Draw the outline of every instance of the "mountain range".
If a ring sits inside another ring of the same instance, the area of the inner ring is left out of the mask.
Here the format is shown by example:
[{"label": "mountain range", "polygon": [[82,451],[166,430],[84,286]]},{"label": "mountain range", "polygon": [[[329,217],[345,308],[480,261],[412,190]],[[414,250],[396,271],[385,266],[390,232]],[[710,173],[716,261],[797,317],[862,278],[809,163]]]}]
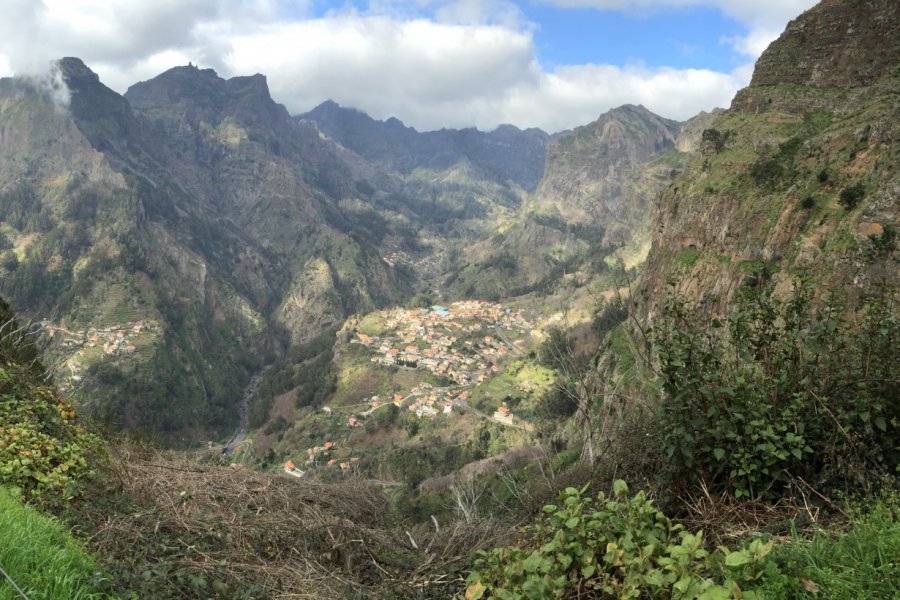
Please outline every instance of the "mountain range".
[{"label": "mountain range", "polygon": [[[350,316],[395,304],[447,302],[466,298],[500,299],[551,293],[571,278],[583,282],[644,265],[634,313],[650,319],[670,286],[695,302],[724,309],[740,287],[765,280],[789,291],[800,272],[824,286],[846,286],[874,278],[879,248],[889,248],[897,218],[896,39],[891,35],[890,2],[871,13],[828,2],[798,20],[761,56],[750,86],[738,94],[730,110],[705,113],[679,124],[633,104],[613,109],[589,124],[556,134],[504,125],[489,133],[472,129],[419,132],[395,119],[379,121],[330,101],[296,117],[271,98],[264,75],[224,79],[210,69],[175,67],[118,95],[78,58],[61,58],[56,67],[71,94],[66,107],[44,83],[28,78],[0,79],[0,291],[20,312],[44,318],[54,334],[59,376],[94,412],[131,429],[146,429],[180,444],[224,435],[238,420],[237,400],[254,371]],[[815,51],[798,41],[818,39]]]},{"label": "mountain range", "polygon": [[[296,118],[271,98],[263,75],[223,79],[210,69],[177,67],[117,95],[78,58],[63,58],[57,67],[72,96],[64,108],[47,89],[31,79],[0,80],[0,218],[4,240],[2,292],[24,314],[43,315],[59,330],[61,371],[70,384],[86,392],[96,412],[130,428],[142,428],[187,442],[224,432],[237,421],[235,401],[250,375],[275,356],[353,314],[422,296],[427,298],[502,297],[551,286],[563,270],[577,270],[592,260],[589,251],[606,243],[607,252],[632,240],[633,229],[649,219],[649,201],[681,157],[651,164],[674,147],[680,126],[637,106],[615,109],[590,126],[555,136],[505,125],[487,133],[472,129],[418,132],[394,119],[382,122],[329,101]],[[90,337],[145,323],[125,353]],[[581,190],[577,204],[559,201],[573,189]]]}]

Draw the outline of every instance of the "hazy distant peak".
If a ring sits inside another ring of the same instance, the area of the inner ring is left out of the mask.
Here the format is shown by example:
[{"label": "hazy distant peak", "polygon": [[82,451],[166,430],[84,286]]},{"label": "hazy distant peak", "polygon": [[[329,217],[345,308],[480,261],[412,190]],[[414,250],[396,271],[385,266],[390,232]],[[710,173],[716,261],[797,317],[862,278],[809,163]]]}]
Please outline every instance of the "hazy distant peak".
[{"label": "hazy distant peak", "polygon": [[530,192],[535,188],[542,173],[546,149],[551,136],[538,129],[521,130],[513,125],[502,125],[490,132],[481,131],[473,127],[462,129],[443,128],[437,131],[419,132],[414,128],[405,126],[399,119],[392,117],[384,121],[375,119],[360,110],[341,106],[332,100],[327,100],[308,112],[293,118],[314,121],[323,132],[341,145],[374,162],[387,165],[402,173],[409,173],[420,167],[443,170],[465,161],[476,163],[498,182],[513,181]]}]

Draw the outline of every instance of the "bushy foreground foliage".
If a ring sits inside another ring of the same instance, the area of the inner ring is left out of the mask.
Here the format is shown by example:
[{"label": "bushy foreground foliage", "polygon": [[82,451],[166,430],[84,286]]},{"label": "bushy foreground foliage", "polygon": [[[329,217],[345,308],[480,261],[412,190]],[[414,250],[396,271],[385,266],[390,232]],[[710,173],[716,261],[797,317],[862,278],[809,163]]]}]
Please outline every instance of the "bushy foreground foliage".
[{"label": "bushy foreground foliage", "polygon": [[660,406],[659,423],[669,463],[664,470],[669,484],[677,491],[702,481],[716,490],[729,490],[737,497],[775,499],[797,480],[824,492],[861,490],[882,475],[895,473],[900,457],[897,441],[900,436],[900,325],[895,298],[886,293],[865,299],[854,321],[847,317],[846,307],[833,298],[816,306],[809,290],[801,290],[787,303],[763,293],[741,298],[725,321],[709,320],[675,301],[668,306],[664,323],[655,332],[664,396]]},{"label": "bushy foreground foliage", "polygon": [[28,336],[22,333],[22,328],[14,321],[7,305],[0,300],[0,382],[0,485],[6,486],[13,495],[44,504],[52,504],[78,494],[80,484],[95,473],[89,461],[91,455],[100,455],[103,447],[102,441],[78,425],[73,405],[52,387],[46,384],[46,374],[36,358],[36,351]]},{"label": "bushy foreground foliage", "polygon": [[241,600],[272,598],[421,598],[446,599],[463,589],[462,572],[476,550],[509,542],[509,526],[497,520],[471,523],[440,521],[417,525],[401,522],[384,490],[365,480],[349,477],[337,484],[261,473],[204,461],[183,452],[163,452],[129,443],[113,443],[110,466],[123,487],[115,493],[95,496],[63,515],[75,527],[90,537],[89,549],[96,554],[115,591],[123,598],[157,599],[210,598]]},{"label": "bushy foreground foliage", "polygon": [[775,565],[767,558],[774,543],[755,540],[734,552],[723,546],[711,552],[703,548],[703,533],[686,531],[656,508],[642,491],[629,499],[626,482],[619,480],[614,483],[615,496],[607,499],[601,492],[596,499],[583,496],[583,490],[568,488],[560,495],[560,505],[546,505],[538,522],[525,531],[529,541],[525,548],[501,548],[482,554],[468,580],[467,599],[495,598],[499,600],[590,597],[603,598],[701,598],[709,600],[734,598],[755,599],[753,588]]}]

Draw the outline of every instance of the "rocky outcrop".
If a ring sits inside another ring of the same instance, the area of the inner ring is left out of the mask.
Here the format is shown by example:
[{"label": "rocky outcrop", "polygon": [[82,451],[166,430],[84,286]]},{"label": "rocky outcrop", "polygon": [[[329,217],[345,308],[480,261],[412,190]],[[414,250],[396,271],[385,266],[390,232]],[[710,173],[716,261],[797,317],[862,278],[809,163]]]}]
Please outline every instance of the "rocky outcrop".
[{"label": "rocky outcrop", "polygon": [[548,148],[546,164],[541,182],[516,215],[503,224],[502,232],[480,242],[468,245],[469,264],[451,275],[450,282],[465,295],[477,290],[490,299],[552,287],[567,274],[580,273],[579,280],[607,269],[615,251],[630,267],[641,262],[647,249],[653,197],[685,166],[691,155],[674,149],[682,124],[656,115],[642,106],[628,105],[608,111],[592,123],[555,137]]},{"label": "rocky outcrop", "polygon": [[673,148],[681,127],[680,123],[660,117],[642,106],[626,105],[607,112],[593,123],[577,128],[571,133],[561,136],[550,145],[545,172],[535,196],[538,211],[558,211],[565,219],[583,223],[587,221],[602,227],[619,215],[622,209],[631,209],[633,205],[623,206],[623,198],[628,193],[623,183],[640,171],[642,166]]},{"label": "rocky outcrop", "polygon": [[706,153],[709,149],[704,147],[704,132],[709,130],[716,118],[724,109],[717,108],[708,113],[704,111],[693,117],[682,124],[675,142],[675,147],[678,151],[686,153]]},{"label": "rocky outcrop", "polygon": [[[771,44],[757,61],[750,87],[738,93],[732,104],[732,110],[755,111],[766,108],[773,100],[772,95],[766,95],[765,87],[790,84],[814,88],[852,88],[868,86],[897,69],[900,52],[900,4],[894,0],[825,0],[789,23],[783,35]],[[815,107],[807,104],[804,108],[811,109]]]}]

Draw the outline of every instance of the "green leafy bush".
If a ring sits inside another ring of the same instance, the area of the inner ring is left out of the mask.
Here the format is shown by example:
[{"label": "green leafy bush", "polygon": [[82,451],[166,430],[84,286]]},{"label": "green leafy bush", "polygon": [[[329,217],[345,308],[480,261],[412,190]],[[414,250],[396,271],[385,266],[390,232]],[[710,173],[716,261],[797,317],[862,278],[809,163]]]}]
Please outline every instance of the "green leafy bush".
[{"label": "green leafy bush", "polygon": [[675,489],[704,481],[716,489],[728,489],[738,497],[776,498],[797,476],[824,490],[865,488],[877,475],[892,472],[900,458],[896,442],[900,425],[899,386],[900,358],[896,350],[900,336],[896,303],[889,294],[866,299],[857,324],[848,323],[843,305],[833,300],[819,307],[812,306],[810,290],[802,290],[786,304],[763,293],[743,296],[725,322],[707,319],[674,301],[667,308],[665,321],[655,333],[664,397],[660,407],[660,428],[669,465],[664,470]]},{"label": "green leafy bush", "polygon": [[76,494],[77,484],[94,473],[89,462],[90,455],[101,453],[103,445],[101,440],[78,426],[73,406],[53,388],[43,384],[45,373],[27,336],[15,333],[20,330],[6,304],[0,301],[0,325],[6,325],[0,332],[0,485],[5,486],[15,495],[40,503],[56,502]]},{"label": "green leafy bush", "polygon": [[774,567],[767,557],[774,543],[755,540],[737,552],[721,547],[712,553],[704,549],[702,532],[691,533],[674,523],[655,507],[642,491],[629,499],[627,484],[620,480],[614,483],[615,497],[607,499],[601,492],[596,499],[583,496],[584,489],[567,488],[560,496],[560,505],[546,505],[538,522],[526,532],[533,539],[526,548],[503,548],[481,553],[474,570],[468,578],[467,599],[495,598],[500,600],[590,597],[688,599],[758,598],[751,589]]},{"label": "green leafy bush", "polygon": [[716,129],[710,128],[703,131],[701,135],[701,141],[705,147],[709,148],[712,153],[719,153],[723,151],[730,135],[730,132],[723,133]]},{"label": "green leafy bush", "polygon": [[845,207],[846,210],[851,210],[856,207],[865,195],[865,187],[860,183],[849,187],[842,190],[839,196],[840,204]]}]

